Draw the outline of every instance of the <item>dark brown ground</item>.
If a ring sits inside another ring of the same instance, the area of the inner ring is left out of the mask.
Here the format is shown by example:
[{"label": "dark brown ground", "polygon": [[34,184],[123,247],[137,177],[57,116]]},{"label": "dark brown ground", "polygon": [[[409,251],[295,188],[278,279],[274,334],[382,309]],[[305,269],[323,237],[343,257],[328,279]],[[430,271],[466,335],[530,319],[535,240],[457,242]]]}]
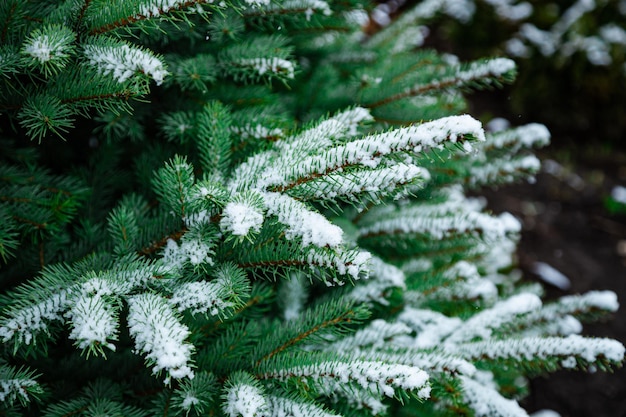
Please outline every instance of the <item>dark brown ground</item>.
[{"label": "dark brown ground", "polygon": [[[494,211],[508,211],[523,220],[524,230],[519,250],[520,265],[527,277],[538,277],[531,272],[533,263],[539,261],[547,263],[567,276],[571,282],[571,289],[564,291],[546,284],[548,298],[606,288],[617,293],[623,307],[607,322],[585,324],[583,334],[611,338],[626,342],[626,241],[626,216],[611,215],[604,206],[603,201],[614,185],[626,186],[626,152],[597,151],[598,147],[589,146],[589,150],[583,151],[571,145],[558,148],[551,147],[539,155],[542,159],[560,160],[555,173],[542,172],[535,183],[506,187],[486,194]],[[529,412],[548,408],[559,412],[562,417],[626,417],[626,369],[622,368],[613,373],[598,372],[593,374],[564,371],[538,378],[531,382],[532,395],[522,403]],[[543,167],[554,168],[554,164],[549,162]]]}]

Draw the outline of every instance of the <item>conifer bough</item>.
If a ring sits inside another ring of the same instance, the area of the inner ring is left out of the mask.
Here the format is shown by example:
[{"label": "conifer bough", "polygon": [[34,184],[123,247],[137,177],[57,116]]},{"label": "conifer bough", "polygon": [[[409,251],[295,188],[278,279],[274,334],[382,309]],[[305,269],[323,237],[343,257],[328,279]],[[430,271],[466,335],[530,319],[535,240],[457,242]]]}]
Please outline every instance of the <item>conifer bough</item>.
[{"label": "conifer bough", "polygon": [[404,33],[413,33],[430,2],[423,2],[383,29],[366,34],[370,3],[315,0],[239,1],[166,0],[29,2],[10,0],[0,3],[0,109],[3,119],[0,165],[0,415],[31,416],[342,416],[525,416],[517,401],[527,393],[526,377],[564,368],[609,370],[623,363],[624,346],[615,340],[579,336],[582,321],[601,317],[619,308],[614,292],[598,291],[543,303],[541,287],[520,280],[513,257],[521,226],[511,214],[492,215],[480,199],[466,197],[466,189],[532,178],[540,165],[531,148],[549,143],[547,128],[534,124],[494,133],[464,113],[466,105],[460,91],[512,82],[516,64],[504,57],[459,64],[457,58],[418,48]]}]

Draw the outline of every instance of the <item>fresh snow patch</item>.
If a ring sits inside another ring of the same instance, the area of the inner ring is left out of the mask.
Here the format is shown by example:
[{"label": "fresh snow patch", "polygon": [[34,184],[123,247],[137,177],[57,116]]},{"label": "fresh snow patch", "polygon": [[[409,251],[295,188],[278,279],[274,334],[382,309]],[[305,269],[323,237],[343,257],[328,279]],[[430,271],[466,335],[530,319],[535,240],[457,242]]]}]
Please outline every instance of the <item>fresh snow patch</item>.
[{"label": "fresh snow patch", "polygon": [[288,60],[276,57],[269,58],[255,58],[241,59],[235,62],[239,65],[253,67],[261,76],[269,72],[276,74],[283,74],[288,78],[294,78],[295,70],[294,63]]},{"label": "fresh snow patch", "polygon": [[41,36],[38,38],[31,42],[24,50],[27,54],[38,60],[41,63],[47,62],[51,59],[54,48],[50,43],[48,36]]},{"label": "fresh snow patch", "polygon": [[510,123],[507,119],[498,117],[493,119],[486,124],[486,127],[488,131],[493,132],[497,132],[505,130],[509,128],[510,127]]},{"label": "fresh snow patch", "polygon": [[278,193],[265,193],[264,198],[268,208],[268,214],[277,216],[280,223],[284,224],[288,227],[285,233],[285,237],[290,240],[296,237],[301,237],[303,247],[313,244],[319,247],[337,247],[343,243],[343,233],[342,229],[331,223],[322,215],[310,209],[304,204],[286,195]]},{"label": "fresh snow patch", "polygon": [[220,226],[222,230],[231,232],[233,235],[246,236],[251,230],[254,232],[259,232],[264,220],[263,213],[257,208],[245,203],[237,202],[229,202],[223,210],[223,216],[220,222]]},{"label": "fresh snow patch", "polygon": [[561,417],[561,415],[555,411],[553,410],[546,409],[542,409],[530,415],[530,417]]},{"label": "fresh snow patch", "polygon": [[612,189],[611,193],[611,197],[617,202],[624,204],[626,204],[626,187],[622,186],[616,186]]},{"label": "fresh snow patch", "polygon": [[252,385],[240,384],[228,389],[224,406],[224,411],[227,416],[232,417],[256,417],[266,415],[267,407],[267,403],[265,398],[260,390]]},{"label": "fresh snow patch", "polygon": [[538,275],[540,279],[547,283],[552,285],[562,290],[566,290],[571,287],[571,283],[568,277],[567,277],[559,271],[548,264],[543,262],[535,262],[532,267],[532,272]]},{"label": "fresh snow patch", "polygon": [[133,76],[139,73],[143,73],[153,78],[158,86],[161,84],[168,73],[162,61],[150,53],[137,48],[132,48],[128,45],[124,44],[117,46],[100,46],[92,44],[88,44],[84,48],[85,55],[88,59],[90,64],[94,66],[102,73],[106,75],[111,74],[120,83],[124,82]]}]

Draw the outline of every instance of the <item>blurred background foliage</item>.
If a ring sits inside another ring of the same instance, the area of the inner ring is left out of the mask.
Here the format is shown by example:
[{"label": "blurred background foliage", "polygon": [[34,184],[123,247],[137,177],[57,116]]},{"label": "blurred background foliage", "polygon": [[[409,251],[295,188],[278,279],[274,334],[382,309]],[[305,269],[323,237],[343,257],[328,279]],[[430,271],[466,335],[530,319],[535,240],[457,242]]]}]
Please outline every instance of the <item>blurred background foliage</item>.
[{"label": "blurred background foliage", "polygon": [[[534,0],[523,1],[509,0],[442,0],[440,9],[424,27],[424,47],[432,47],[452,53],[464,61],[486,56],[509,56],[517,61],[519,69],[518,81],[502,90],[473,94],[474,114],[487,121],[491,117],[504,117],[515,125],[531,122],[545,123],[552,132],[554,146],[569,145],[584,146],[590,143],[608,148],[626,149],[623,138],[626,126],[626,0],[566,0],[556,1]],[[384,12],[393,15],[422,2],[409,1],[405,4],[392,0],[378,7],[383,19],[375,19],[384,24]]]}]

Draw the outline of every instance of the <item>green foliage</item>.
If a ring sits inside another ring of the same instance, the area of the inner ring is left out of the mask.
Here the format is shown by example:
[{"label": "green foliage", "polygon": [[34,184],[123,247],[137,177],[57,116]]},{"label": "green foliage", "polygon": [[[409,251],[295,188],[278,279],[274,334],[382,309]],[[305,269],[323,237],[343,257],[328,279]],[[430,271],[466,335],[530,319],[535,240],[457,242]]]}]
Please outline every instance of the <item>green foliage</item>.
[{"label": "green foliage", "polygon": [[511,215],[490,215],[481,200],[465,196],[465,189],[531,178],[540,165],[531,148],[548,144],[548,130],[536,124],[486,135],[479,121],[458,113],[467,108],[462,92],[510,83],[516,74],[515,63],[502,57],[465,62],[418,48],[411,36],[422,21],[420,4],[386,28],[363,30],[372,6],[362,1],[327,2],[322,0],[211,2],[200,0],[71,0],[33,2],[7,1],[0,4],[0,110],[5,121],[0,136],[0,415],[87,416],[252,416],[499,415],[525,415],[509,397],[525,393],[522,377],[565,367],[610,369],[622,363],[625,348],[616,341],[575,336],[578,320],[594,319],[617,310],[615,294],[600,291],[543,305],[535,290],[519,285],[513,255],[521,226]]}]

